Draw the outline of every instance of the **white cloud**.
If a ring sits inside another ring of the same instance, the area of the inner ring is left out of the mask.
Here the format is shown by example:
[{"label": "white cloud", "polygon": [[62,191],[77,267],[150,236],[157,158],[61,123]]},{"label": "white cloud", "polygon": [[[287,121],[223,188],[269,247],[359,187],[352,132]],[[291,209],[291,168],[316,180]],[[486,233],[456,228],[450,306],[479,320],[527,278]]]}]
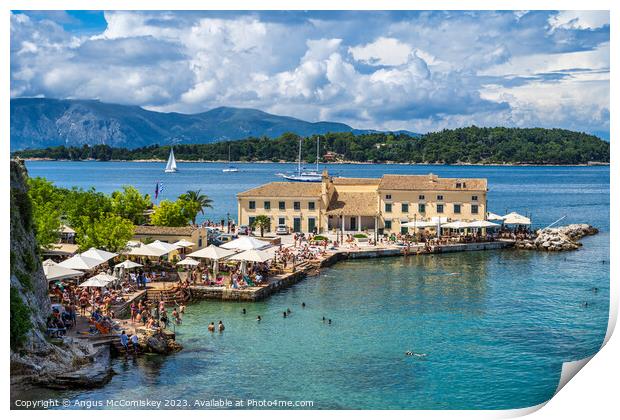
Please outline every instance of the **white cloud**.
[{"label": "white cloud", "polygon": [[549,18],[548,22],[552,29],[596,29],[610,24],[609,15],[609,11],[602,10],[600,11],[561,11]]},{"label": "white cloud", "polygon": [[374,42],[349,48],[349,51],[355,59],[364,63],[372,65],[398,66],[406,63],[412,51],[411,46],[394,38],[379,37]]}]

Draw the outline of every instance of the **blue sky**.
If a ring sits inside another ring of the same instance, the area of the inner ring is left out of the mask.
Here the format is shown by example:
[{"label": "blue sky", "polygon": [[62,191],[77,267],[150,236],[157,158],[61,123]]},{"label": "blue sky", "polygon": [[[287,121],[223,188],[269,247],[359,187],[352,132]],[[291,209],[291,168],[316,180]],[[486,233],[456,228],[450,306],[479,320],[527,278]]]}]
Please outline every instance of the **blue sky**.
[{"label": "blue sky", "polygon": [[152,110],[196,113],[220,106],[248,107],[313,121],[326,120],[345,122],[357,128],[400,129],[423,132],[475,124],[480,126],[557,127],[589,132],[609,138],[609,13],[604,11],[359,12],[297,11],[264,12],[60,11],[13,11],[11,18],[11,97],[33,96],[98,99],[102,101],[143,106]]}]

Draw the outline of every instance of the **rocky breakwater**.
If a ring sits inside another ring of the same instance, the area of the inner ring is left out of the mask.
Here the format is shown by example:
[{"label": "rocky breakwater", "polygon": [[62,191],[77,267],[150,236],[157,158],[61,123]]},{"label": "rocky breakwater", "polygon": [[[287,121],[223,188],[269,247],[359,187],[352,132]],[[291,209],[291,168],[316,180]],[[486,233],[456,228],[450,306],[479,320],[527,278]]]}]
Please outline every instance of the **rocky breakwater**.
[{"label": "rocky breakwater", "polygon": [[533,239],[516,240],[515,247],[519,249],[546,251],[568,251],[575,250],[583,245],[578,240],[585,236],[598,234],[598,229],[588,224],[573,224],[555,228],[547,228],[536,231],[536,237]]}]

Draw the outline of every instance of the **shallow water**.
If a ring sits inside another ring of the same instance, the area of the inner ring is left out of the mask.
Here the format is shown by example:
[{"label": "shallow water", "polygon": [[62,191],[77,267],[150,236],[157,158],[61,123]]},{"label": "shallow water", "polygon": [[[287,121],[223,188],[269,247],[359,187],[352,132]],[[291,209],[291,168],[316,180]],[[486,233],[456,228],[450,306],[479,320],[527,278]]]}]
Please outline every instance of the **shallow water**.
[{"label": "shallow water", "polygon": [[[501,409],[531,406],[549,399],[556,389],[563,361],[579,359],[596,353],[604,337],[608,318],[609,284],[609,167],[433,167],[394,165],[338,165],[333,168],[346,176],[376,176],[381,173],[436,173],[443,176],[488,176],[490,209],[501,214],[506,209],[533,213],[534,223],[549,223],[566,214],[564,222],[588,222],[602,229],[601,234],[583,239],[584,247],[577,252],[554,254],[508,250],[343,262],[259,303],[204,302],[189,306],[184,322],[176,331],[185,350],[170,357],[148,356],[135,361],[115,361],[116,377],[103,389],[82,392],[42,393],[85,401],[124,398],[248,399],[313,400],[315,408]],[[186,164],[179,176],[165,181],[171,195],[189,188],[201,188],[216,199],[216,209],[211,215],[235,214],[234,193],[274,179],[272,174],[283,170],[282,165],[242,165],[240,175],[223,175],[218,164]],[[106,163],[28,162],[31,176],[43,175],[64,185],[73,185],[80,167],[81,185],[110,191],[127,182],[146,189],[153,177],[163,176],[155,163]],[[209,334],[207,324],[222,319],[227,327],[223,334]],[[407,350],[427,354],[423,357],[405,356]],[[291,317],[281,317],[286,307],[292,310]],[[332,325],[322,322],[322,316],[332,319]],[[254,320],[259,313],[264,319],[259,323]]]}]

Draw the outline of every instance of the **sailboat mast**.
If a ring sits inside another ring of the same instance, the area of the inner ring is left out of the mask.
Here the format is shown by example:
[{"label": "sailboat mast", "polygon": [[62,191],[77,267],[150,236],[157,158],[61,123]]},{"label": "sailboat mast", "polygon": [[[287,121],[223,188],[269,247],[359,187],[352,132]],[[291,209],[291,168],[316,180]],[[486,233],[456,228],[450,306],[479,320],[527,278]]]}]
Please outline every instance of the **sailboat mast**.
[{"label": "sailboat mast", "polygon": [[302,144],[302,140],[300,137],[299,144],[298,161],[298,175],[301,176],[301,160]]},{"label": "sailboat mast", "polygon": [[320,141],[320,137],[321,136],[317,137],[317,147],[316,164],[316,171],[318,174],[319,170],[319,153]]}]

